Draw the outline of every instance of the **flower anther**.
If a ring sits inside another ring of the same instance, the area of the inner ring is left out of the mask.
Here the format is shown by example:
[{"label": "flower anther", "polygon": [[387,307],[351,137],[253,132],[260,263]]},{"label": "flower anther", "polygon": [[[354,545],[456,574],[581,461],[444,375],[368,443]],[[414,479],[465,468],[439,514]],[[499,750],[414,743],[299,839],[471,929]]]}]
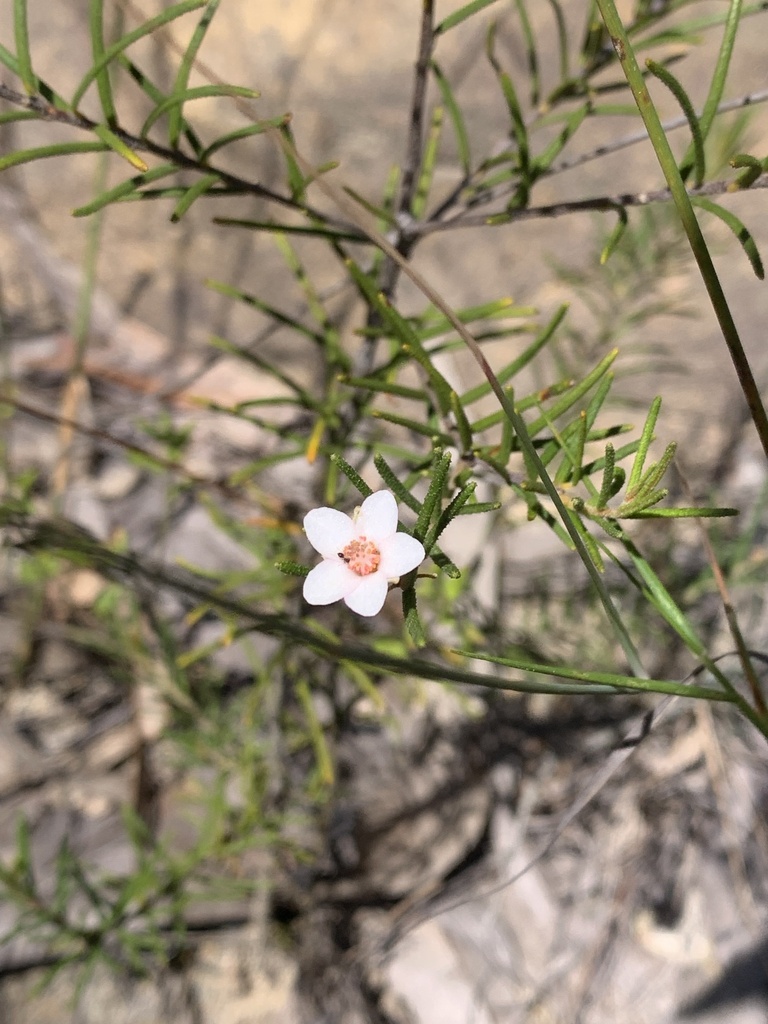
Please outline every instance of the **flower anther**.
[{"label": "flower anther", "polygon": [[323,557],[323,561],[312,569],[305,580],[303,592],[306,602],[315,605],[325,605],[343,599],[349,608],[363,616],[375,616],[383,606],[390,583],[396,583],[400,577],[418,566],[425,557],[425,550],[421,542],[407,534],[397,532],[398,521],[396,500],[391,492],[383,490],[368,496],[351,517],[335,509],[320,508],[309,511],[303,522],[308,540]]}]

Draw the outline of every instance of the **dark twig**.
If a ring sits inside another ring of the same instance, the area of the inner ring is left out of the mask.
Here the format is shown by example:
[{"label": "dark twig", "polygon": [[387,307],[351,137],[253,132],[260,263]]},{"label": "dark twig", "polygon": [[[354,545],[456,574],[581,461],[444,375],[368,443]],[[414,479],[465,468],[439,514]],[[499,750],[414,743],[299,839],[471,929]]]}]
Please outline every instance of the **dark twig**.
[{"label": "dark twig", "polygon": [[[201,173],[214,173],[234,192],[249,194],[285,207],[345,232],[353,229],[329,219],[326,215],[302,202],[294,200],[262,185],[245,179],[207,163],[203,163],[179,150],[162,146],[149,139],[136,136],[122,128],[113,128],[114,134],[131,149],[149,153],[177,166],[181,170],[189,170]],[[66,125],[92,134],[98,123],[81,114],[56,108],[42,96],[26,96],[0,83],[0,98],[14,105],[34,112],[43,120]]]},{"label": "dark twig", "polygon": [[424,114],[424,110],[429,68],[434,40],[434,0],[423,0],[422,15],[418,55],[416,63],[410,112],[409,129],[406,156],[403,167],[398,206],[398,213],[403,218],[409,218],[422,158]]},{"label": "dark twig", "polygon": [[[601,196],[566,202],[524,208],[507,211],[501,210],[472,214],[461,211],[451,218],[438,222],[427,222],[413,226],[412,233],[420,237],[443,231],[460,228],[486,227],[494,223],[503,224],[528,220],[556,217],[579,212],[611,211],[621,207],[635,207],[671,201],[670,189],[658,189],[652,191]],[[727,194],[732,188],[732,182],[720,180],[687,190],[690,196],[710,196]],[[496,190],[491,190],[476,199],[477,206],[504,198],[514,190],[513,186],[505,186]],[[768,189],[768,174],[764,174],[750,185],[750,189]]]}]

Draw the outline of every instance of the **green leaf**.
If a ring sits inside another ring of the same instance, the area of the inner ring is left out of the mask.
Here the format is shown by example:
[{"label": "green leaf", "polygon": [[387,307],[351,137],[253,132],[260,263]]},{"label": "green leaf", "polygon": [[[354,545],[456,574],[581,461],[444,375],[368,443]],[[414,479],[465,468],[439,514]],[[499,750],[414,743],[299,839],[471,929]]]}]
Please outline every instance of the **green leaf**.
[{"label": "green leaf", "polygon": [[147,171],[143,174],[131,178],[103,193],[90,202],[74,210],[72,215],[77,217],[86,216],[96,212],[106,206],[125,198],[131,194],[138,191],[145,185],[177,172],[179,168],[174,164],[168,163]]},{"label": "green leaf", "polygon": [[471,169],[471,153],[469,140],[463,115],[450,84],[437,63],[432,60],[431,67],[444,103],[452,123],[456,139],[459,162],[465,177],[469,176]]},{"label": "green leaf", "polygon": [[540,95],[540,85],[539,64],[534,35],[524,0],[514,0],[520,20],[522,32],[522,37],[524,41],[528,67],[527,68],[528,77],[531,87],[530,101],[533,107],[538,106]]},{"label": "green leaf", "polygon": [[417,610],[416,595],[415,588],[412,586],[403,589],[402,594],[402,600],[405,623],[408,632],[415,646],[418,648],[424,647],[427,642],[427,638]]},{"label": "green leaf", "polygon": [[425,211],[432,184],[442,132],[443,112],[443,107],[434,107],[431,125],[423,150],[420,171],[415,189],[410,212],[415,219],[421,219]]},{"label": "green leaf", "polygon": [[182,0],[146,22],[133,31],[128,33],[105,50],[99,60],[89,70],[81,81],[72,98],[71,107],[76,109],[90,85],[113,60],[126,49],[135,42],[185,14],[205,6],[208,0]]},{"label": "green leaf", "polygon": [[586,103],[568,115],[564,127],[535,160],[535,169],[537,175],[545,173],[549,168],[581,126],[588,114],[594,114],[594,110],[589,103]]},{"label": "green leaf", "polygon": [[373,491],[354,468],[341,456],[337,454],[330,455],[330,461],[339,468],[364,498],[371,495]]},{"label": "green leaf", "polygon": [[[156,105],[164,101],[166,96],[148,77],[145,73],[124,54],[119,54],[117,60],[119,66],[125,69],[143,91],[152,101]],[[192,150],[199,158],[203,151],[203,145],[194,131],[185,120],[184,125],[184,134]]]},{"label": "green leaf", "polygon": [[435,510],[439,509],[451,463],[451,456],[449,452],[445,452],[440,449],[436,449],[432,460],[430,484],[418,515],[417,521],[413,533],[416,538],[423,541],[428,532]]},{"label": "green leaf", "polygon": [[279,571],[287,575],[304,578],[308,575],[310,571],[309,567],[300,564],[289,560],[283,560],[275,563],[275,568]]},{"label": "green leaf", "polygon": [[768,168],[768,159],[761,160],[748,154],[738,154],[730,160],[730,165],[735,168],[747,168],[745,172],[737,178],[734,182],[730,183],[727,189],[728,192],[733,192],[749,188]]},{"label": "green leaf", "polygon": [[632,468],[627,486],[627,496],[631,498],[636,494],[643,474],[645,460],[654,437],[654,432],[661,405],[661,398],[657,397],[653,401],[644,425],[637,452]]},{"label": "green leaf", "polygon": [[[197,55],[211,21],[219,5],[220,0],[209,0],[200,20],[184,53],[178,69],[172,92],[173,96],[181,96],[187,92],[189,77]],[[169,121],[169,143],[172,148],[177,148],[184,123],[182,102],[171,109]]]},{"label": "green leaf", "polygon": [[209,279],[205,282],[207,287],[220,293],[243,303],[264,313],[273,320],[290,328],[314,341],[322,344],[323,340],[322,336],[291,316],[282,312],[276,308],[252,295],[225,283]]},{"label": "green leaf", "polygon": [[121,138],[105,125],[95,124],[92,129],[95,135],[107,146],[114,152],[125,160],[133,167],[141,172],[147,172],[148,166],[144,160],[135,153]]},{"label": "green leaf", "polygon": [[[95,64],[99,64],[105,53],[103,17],[104,11],[104,0],[90,0],[90,11],[89,18],[93,59]],[[96,83],[103,114],[108,126],[112,129],[117,129],[118,122],[109,74],[109,67],[105,64],[96,75]],[[138,169],[146,170],[146,165],[142,167],[134,164]]]},{"label": "green leaf", "polygon": [[618,349],[612,349],[585,378],[567,391],[548,409],[546,415],[541,416],[527,426],[529,435],[533,437],[552,421],[562,415],[581,399],[607,372],[618,354]]},{"label": "green leaf", "polygon": [[374,464],[380,476],[394,494],[400,503],[404,504],[419,516],[421,513],[422,506],[418,501],[401,482],[380,452],[374,456]]},{"label": "green leaf", "polygon": [[653,75],[659,79],[673,94],[677,100],[689,125],[692,136],[692,160],[686,160],[681,168],[681,175],[685,181],[692,168],[694,171],[694,185],[698,188],[703,182],[705,175],[705,162],[704,139],[699,122],[692,103],[681,83],[666,67],[648,58],[646,65]]},{"label": "green leaf", "polygon": [[199,158],[201,163],[206,163],[215,152],[233,143],[252,136],[262,134],[271,128],[278,129],[287,124],[290,119],[289,113],[262,120],[227,133],[214,141],[201,152]]},{"label": "green leaf", "polygon": [[436,37],[455,27],[470,17],[494,3],[497,0],[472,0],[472,1],[451,14],[441,21],[435,28],[433,34]]},{"label": "green leaf", "polygon": [[612,689],[614,693],[625,691],[656,692],[723,702],[730,702],[730,697],[721,691],[710,688],[693,686],[672,680],[640,679],[632,676],[588,670],[580,670],[567,667],[542,664],[521,659],[462,650],[455,650],[460,656],[506,666],[521,671],[599,685]]},{"label": "green leaf", "polygon": [[195,201],[206,193],[210,188],[221,180],[217,173],[212,173],[201,177],[194,185],[187,189],[185,193],[175,207],[171,215],[171,222],[175,223],[179,221]]},{"label": "green leaf", "polygon": [[736,237],[743,249],[757,278],[763,280],[765,275],[764,268],[760,255],[753,237],[744,224],[731,211],[727,210],[718,204],[704,197],[692,197],[691,201],[694,206],[701,208],[716,216],[728,226]]},{"label": "green leaf", "polygon": [[488,31],[486,51],[488,58],[496,74],[511,118],[513,133],[517,143],[518,150],[519,170],[523,180],[523,185],[528,183],[530,176],[530,150],[527,127],[511,77],[501,69],[494,52],[495,24]]},{"label": "green leaf", "polygon": [[628,223],[628,215],[625,207],[618,205],[615,208],[618,218],[618,222],[610,234],[601,252],[599,260],[601,265],[605,265],[615,250],[624,234]]},{"label": "green leaf", "polygon": [[736,516],[740,514],[738,509],[723,507],[716,508],[702,507],[684,507],[680,508],[646,509],[623,517],[629,519],[676,518],[719,518]]},{"label": "green leaf", "polygon": [[426,391],[408,387],[389,380],[382,380],[370,377],[362,378],[340,375],[339,380],[346,385],[353,388],[359,388],[412,400],[425,402],[427,398]]},{"label": "green leaf", "polygon": [[226,96],[231,97],[244,97],[250,99],[258,99],[259,93],[245,87],[222,85],[207,85],[188,89],[182,93],[173,94],[158,104],[146,119],[141,129],[140,134],[142,138],[146,137],[152,127],[163,114],[183,106],[188,101],[197,99]]},{"label": "green leaf", "polygon": [[110,148],[101,142],[73,142],[71,143],[61,143],[29,149],[16,151],[0,158],[0,172],[9,168],[42,159],[73,154],[95,152],[104,152]]},{"label": "green leaf", "polygon": [[351,232],[345,233],[324,227],[320,224],[310,227],[284,224],[271,221],[257,221],[245,219],[218,217],[213,219],[213,223],[220,225],[238,227],[256,231],[276,232],[283,234],[301,235],[326,239],[333,242],[352,241],[361,244],[370,244],[369,240],[356,233]]},{"label": "green leaf", "polygon": [[27,11],[27,0],[14,0],[14,35],[16,52],[17,72],[28,95],[34,95],[37,91],[37,79],[32,69],[32,63],[29,42]]},{"label": "green leaf", "polygon": [[[546,326],[537,336],[529,347],[496,374],[499,383],[503,385],[529,364],[551,339],[564,318],[568,310],[568,305],[562,305]],[[492,388],[488,381],[465,392],[461,397],[461,403],[465,406],[475,402],[491,393]]]}]

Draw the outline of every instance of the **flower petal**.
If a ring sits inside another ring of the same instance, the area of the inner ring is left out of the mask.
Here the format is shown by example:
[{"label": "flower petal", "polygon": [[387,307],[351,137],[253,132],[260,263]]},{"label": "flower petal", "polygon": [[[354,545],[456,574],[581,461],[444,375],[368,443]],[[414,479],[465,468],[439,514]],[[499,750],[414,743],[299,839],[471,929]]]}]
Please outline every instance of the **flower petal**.
[{"label": "flower petal", "polygon": [[355,526],[349,516],[335,509],[323,507],[308,512],[304,519],[304,528],[310,544],[322,555],[326,558],[337,557],[339,552],[343,550],[355,536]]},{"label": "flower petal", "polygon": [[376,615],[382,608],[388,592],[387,578],[381,572],[376,572],[360,579],[359,585],[354,588],[351,593],[345,596],[344,601],[351,610],[362,616],[370,617]]},{"label": "flower petal", "polygon": [[392,492],[385,490],[381,490],[367,497],[363,502],[355,522],[356,534],[378,543],[393,535],[396,531],[398,519],[397,512],[397,503]]},{"label": "flower petal", "polygon": [[305,579],[303,587],[303,596],[308,603],[314,605],[327,605],[346,597],[358,585],[360,578],[353,573],[342,560],[335,556],[334,558],[326,559],[312,569]]},{"label": "flower petal", "polygon": [[381,560],[378,571],[388,579],[398,578],[421,564],[425,557],[425,550],[420,541],[404,533],[398,533],[383,544],[381,550]]}]

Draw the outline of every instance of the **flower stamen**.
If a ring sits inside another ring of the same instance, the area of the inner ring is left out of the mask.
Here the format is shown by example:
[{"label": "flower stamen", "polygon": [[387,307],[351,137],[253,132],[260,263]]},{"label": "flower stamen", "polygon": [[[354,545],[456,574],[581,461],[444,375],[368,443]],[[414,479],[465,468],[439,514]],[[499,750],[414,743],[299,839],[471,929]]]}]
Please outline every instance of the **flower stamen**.
[{"label": "flower stamen", "polygon": [[356,575],[363,577],[369,575],[377,570],[381,560],[381,553],[375,544],[364,536],[352,540],[338,555]]}]

